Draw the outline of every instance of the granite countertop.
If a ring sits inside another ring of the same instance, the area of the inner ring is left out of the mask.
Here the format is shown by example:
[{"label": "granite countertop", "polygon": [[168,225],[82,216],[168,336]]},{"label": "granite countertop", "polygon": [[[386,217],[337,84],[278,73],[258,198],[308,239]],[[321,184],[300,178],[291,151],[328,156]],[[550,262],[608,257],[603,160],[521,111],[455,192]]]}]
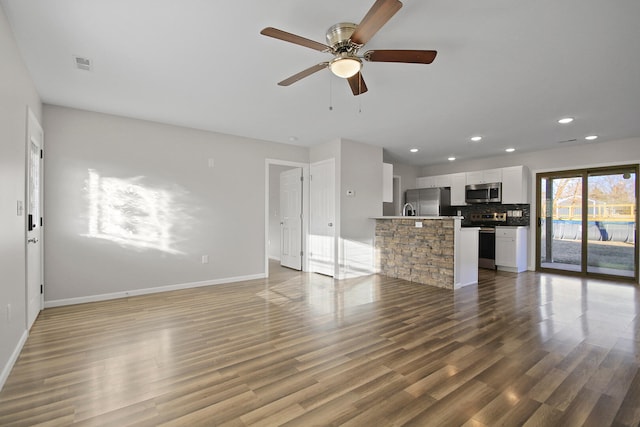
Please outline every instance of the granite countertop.
[{"label": "granite countertop", "polygon": [[378,217],[374,217],[371,219],[383,220],[398,219],[421,220],[431,220],[454,219],[459,219],[461,220],[465,217],[461,216],[382,216]]}]

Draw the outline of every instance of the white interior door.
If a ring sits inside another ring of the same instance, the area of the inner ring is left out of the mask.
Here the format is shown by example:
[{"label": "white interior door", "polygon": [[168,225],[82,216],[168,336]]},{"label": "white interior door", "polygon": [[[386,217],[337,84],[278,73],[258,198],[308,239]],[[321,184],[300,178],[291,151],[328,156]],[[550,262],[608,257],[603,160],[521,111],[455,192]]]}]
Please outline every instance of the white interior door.
[{"label": "white interior door", "polygon": [[335,271],[335,163],[334,159],[310,164],[310,204],[309,245],[309,270],[334,277]]},{"label": "white interior door", "polygon": [[27,174],[26,205],[25,203],[27,229],[26,234],[27,241],[26,246],[26,260],[27,264],[26,273],[27,325],[29,329],[37,317],[43,306],[43,295],[41,287],[43,283],[42,276],[42,229],[41,225],[42,209],[42,159],[41,152],[43,145],[43,130],[31,111],[29,111],[28,118],[27,151]]},{"label": "white interior door", "polygon": [[302,168],[295,168],[290,170],[285,171],[280,174],[280,221],[281,231],[280,258],[282,266],[298,270],[302,268]]}]

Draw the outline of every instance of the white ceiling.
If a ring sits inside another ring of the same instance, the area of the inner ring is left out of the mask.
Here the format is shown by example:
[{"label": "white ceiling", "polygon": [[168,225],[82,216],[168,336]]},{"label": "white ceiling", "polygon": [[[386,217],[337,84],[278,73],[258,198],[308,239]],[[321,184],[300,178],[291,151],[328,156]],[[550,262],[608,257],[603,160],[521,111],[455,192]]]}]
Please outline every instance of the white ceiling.
[{"label": "white ceiling", "polygon": [[[319,1],[275,0],[0,0],[43,102],[279,142],[309,146],[341,137],[384,147],[389,158],[415,165],[446,163],[449,156],[465,159],[507,155],[503,149],[511,146],[522,152],[558,146],[558,141],[578,139],[564,144],[589,144],[640,136],[640,0],[406,0],[403,7],[363,49],[434,49],[439,53],[432,65],[364,63],[363,74],[370,92],[354,98],[346,82],[324,70],[285,88],[275,83],[312,65],[330,59],[328,54],[259,35],[261,28],[271,26],[325,43],[324,35],[329,26],[342,21],[360,22],[374,0],[323,0]],[[92,59],[93,71],[75,69],[73,54]],[[561,126],[555,121],[562,116],[576,117],[572,124]],[[583,137],[594,133],[600,136],[596,142],[585,142]],[[472,135],[483,135],[483,141],[475,144],[468,142]],[[414,155],[407,150],[413,146],[421,149]]]}]

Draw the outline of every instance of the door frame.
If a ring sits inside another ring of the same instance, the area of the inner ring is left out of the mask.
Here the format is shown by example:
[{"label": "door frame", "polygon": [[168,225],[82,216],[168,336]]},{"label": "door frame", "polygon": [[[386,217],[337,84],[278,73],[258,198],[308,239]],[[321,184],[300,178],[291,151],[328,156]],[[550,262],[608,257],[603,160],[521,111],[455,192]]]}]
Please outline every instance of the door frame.
[{"label": "door frame", "polygon": [[[31,108],[27,107],[27,120],[25,144],[25,180],[24,223],[25,279],[25,324],[28,330],[34,324],[30,321],[29,290],[29,246],[27,242],[29,236],[28,223],[29,174],[29,155],[33,128],[42,136],[40,148],[44,152],[44,132],[40,123]],[[40,224],[40,218],[36,218],[35,220],[40,228],[39,247],[39,282],[41,286],[39,302],[39,313],[44,307],[44,236],[43,227],[44,223]],[[39,161],[40,162],[39,191],[39,216],[44,219],[44,160],[42,156]]]},{"label": "door frame", "polygon": [[302,169],[303,182],[302,185],[302,240],[302,249],[303,253],[302,260],[302,271],[308,271],[308,250],[307,245],[308,227],[309,205],[309,164],[305,163],[266,158],[265,161],[265,188],[264,237],[264,267],[265,277],[269,277],[269,218],[270,208],[269,204],[270,194],[270,165],[283,166],[288,166]]},{"label": "door frame", "polygon": [[[535,237],[534,263],[536,271],[573,276],[598,278],[639,283],[640,274],[639,270],[640,264],[639,260],[640,254],[638,235],[638,228],[640,213],[640,173],[640,165],[636,162],[626,164],[614,164],[606,166],[593,166],[567,170],[547,171],[539,171],[535,173],[535,216],[532,221]],[[612,171],[634,169],[636,178],[635,186],[636,208],[636,223],[634,257],[635,269],[633,277],[604,274],[595,272],[588,272],[586,245],[588,241],[588,228],[583,226],[588,220],[588,216],[584,217],[584,213],[588,212],[588,184],[585,188],[585,179],[591,173]],[[572,177],[577,175],[581,176],[583,180],[582,207],[583,216],[582,239],[583,245],[581,257],[581,272],[542,267],[540,262],[541,240],[540,223],[541,213],[541,179],[552,177]]]}]

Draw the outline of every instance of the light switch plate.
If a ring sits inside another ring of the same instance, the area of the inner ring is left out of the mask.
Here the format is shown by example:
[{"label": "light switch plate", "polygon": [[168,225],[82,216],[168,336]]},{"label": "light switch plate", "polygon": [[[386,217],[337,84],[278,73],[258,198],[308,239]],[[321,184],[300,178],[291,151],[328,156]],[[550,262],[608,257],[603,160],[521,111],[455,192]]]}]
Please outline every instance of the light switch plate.
[{"label": "light switch plate", "polygon": [[423,222],[421,221],[416,221],[415,223],[415,227],[418,228],[423,228]]}]

